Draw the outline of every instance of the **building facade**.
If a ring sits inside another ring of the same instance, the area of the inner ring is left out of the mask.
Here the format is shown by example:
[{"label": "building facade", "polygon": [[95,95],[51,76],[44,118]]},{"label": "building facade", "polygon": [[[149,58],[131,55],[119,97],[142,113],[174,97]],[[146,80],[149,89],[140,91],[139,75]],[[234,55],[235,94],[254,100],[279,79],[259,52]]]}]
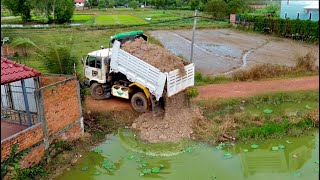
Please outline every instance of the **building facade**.
[{"label": "building facade", "polygon": [[299,0],[282,0],[281,2],[281,6],[280,17],[286,19],[284,18],[294,19],[309,20],[314,21],[318,21],[319,19],[319,0],[305,0],[307,1]]}]

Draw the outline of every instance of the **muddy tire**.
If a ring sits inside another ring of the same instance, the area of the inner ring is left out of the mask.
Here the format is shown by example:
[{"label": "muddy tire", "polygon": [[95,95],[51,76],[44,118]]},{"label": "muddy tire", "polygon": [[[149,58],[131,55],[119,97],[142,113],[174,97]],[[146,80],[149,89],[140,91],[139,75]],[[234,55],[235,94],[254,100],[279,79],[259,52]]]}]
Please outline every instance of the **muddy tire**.
[{"label": "muddy tire", "polygon": [[98,83],[94,83],[90,86],[90,90],[91,96],[94,98],[92,99],[98,100],[105,99],[104,92],[102,85]]},{"label": "muddy tire", "polygon": [[132,96],[131,101],[132,106],[135,111],[142,113],[148,111],[148,107],[149,105],[148,100],[144,94],[145,93],[139,92],[137,93],[136,93]]}]

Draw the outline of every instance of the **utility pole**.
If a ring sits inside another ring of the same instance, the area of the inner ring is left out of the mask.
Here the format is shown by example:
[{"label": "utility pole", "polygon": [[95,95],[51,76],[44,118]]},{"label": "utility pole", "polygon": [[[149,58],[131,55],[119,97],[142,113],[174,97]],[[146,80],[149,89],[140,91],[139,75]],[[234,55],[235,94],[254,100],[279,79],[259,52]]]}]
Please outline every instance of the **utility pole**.
[{"label": "utility pole", "polygon": [[192,36],[191,49],[191,55],[190,60],[192,64],[193,61],[193,52],[194,38],[196,27],[197,14],[197,10],[195,10],[194,17],[194,23]]}]

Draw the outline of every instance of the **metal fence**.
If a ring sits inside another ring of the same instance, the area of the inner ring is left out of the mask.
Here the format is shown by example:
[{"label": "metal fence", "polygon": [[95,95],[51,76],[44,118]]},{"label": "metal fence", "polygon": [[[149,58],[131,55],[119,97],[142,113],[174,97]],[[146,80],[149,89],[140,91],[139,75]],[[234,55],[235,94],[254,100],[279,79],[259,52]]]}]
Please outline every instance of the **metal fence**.
[{"label": "metal fence", "polygon": [[31,126],[38,123],[37,110],[37,106],[35,94],[35,84],[33,78],[30,78],[23,81],[18,81],[5,85],[1,85],[1,120],[7,121],[18,124]]}]

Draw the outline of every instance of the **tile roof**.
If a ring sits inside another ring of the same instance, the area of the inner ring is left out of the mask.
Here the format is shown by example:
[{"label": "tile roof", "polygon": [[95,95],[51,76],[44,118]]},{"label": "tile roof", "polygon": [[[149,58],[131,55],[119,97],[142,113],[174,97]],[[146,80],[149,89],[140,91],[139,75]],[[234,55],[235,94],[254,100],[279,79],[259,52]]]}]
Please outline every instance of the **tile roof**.
[{"label": "tile roof", "polygon": [[16,81],[29,78],[34,77],[40,76],[41,74],[40,72],[24,65],[19,64],[12,61],[6,58],[2,57],[1,58],[1,85]]},{"label": "tile roof", "polygon": [[75,3],[85,3],[85,0],[74,0]]}]

